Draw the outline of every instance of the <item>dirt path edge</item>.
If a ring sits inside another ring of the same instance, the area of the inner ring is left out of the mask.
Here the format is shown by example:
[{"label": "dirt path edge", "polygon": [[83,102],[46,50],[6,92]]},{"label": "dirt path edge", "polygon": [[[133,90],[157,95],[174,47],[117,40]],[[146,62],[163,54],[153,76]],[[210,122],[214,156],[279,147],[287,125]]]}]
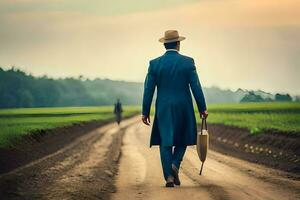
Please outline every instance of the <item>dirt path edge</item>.
[{"label": "dirt path edge", "polygon": [[247,129],[223,125],[221,124],[209,124],[210,144],[210,148],[214,150],[223,154],[232,156],[255,163],[262,164],[272,168],[294,173],[298,176],[300,175],[300,135],[274,132],[270,131],[266,131],[262,133],[254,135],[250,133]]},{"label": "dirt path edge", "polygon": [[[25,135],[22,139],[15,143],[13,147],[4,148],[0,148],[0,175],[11,171],[17,168],[25,165],[33,161],[41,158],[55,152],[74,141],[79,137],[93,130],[109,123],[113,122],[113,120],[101,121],[96,120],[88,122],[81,123],[77,123],[70,126],[62,127],[46,130],[42,130],[34,132],[31,134]],[[123,119],[125,120],[131,117],[127,117]]]}]

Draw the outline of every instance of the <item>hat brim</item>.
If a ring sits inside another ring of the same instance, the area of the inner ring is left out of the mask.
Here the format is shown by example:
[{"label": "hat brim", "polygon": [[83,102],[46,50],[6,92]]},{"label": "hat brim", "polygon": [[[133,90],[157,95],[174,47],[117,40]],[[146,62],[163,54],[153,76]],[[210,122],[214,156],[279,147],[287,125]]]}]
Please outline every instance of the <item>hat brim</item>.
[{"label": "hat brim", "polygon": [[169,43],[173,42],[182,41],[186,39],[185,37],[181,36],[177,37],[179,38],[169,39],[165,39],[165,37],[160,38],[158,41],[162,43]]}]

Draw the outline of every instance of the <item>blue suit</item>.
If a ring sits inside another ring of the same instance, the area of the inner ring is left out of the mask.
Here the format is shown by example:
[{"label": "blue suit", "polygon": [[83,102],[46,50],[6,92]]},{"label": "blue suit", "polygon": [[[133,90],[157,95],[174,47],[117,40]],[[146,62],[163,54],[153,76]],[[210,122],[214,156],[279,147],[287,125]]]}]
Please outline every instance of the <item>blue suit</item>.
[{"label": "blue suit", "polygon": [[202,112],[206,110],[205,100],[195,67],[193,59],[189,57],[180,54],[176,51],[167,51],[164,55],[155,59],[150,61],[150,64],[144,85],[144,90],[142,114],[149,117],[152,99],[156,86],[157,88],[157,94],[154,120],[151,135],[150,146],[154,145],[173,146],[178,146],[195,145],[196,143],[197,130],[194,109],[190,89],[191,88],[196,101],[199,112]]},{"label": "blue suit", "polygon": [[160,145],[162,161],[165,178],[170,174],[170,162],[175,162],[178,169],[182,158],[175,158],[176,162],[170,158],[170,150],[172,153],[172,146],[184,147],[180,149],[184,152],[177,152],[177,155],[183,156],[186,146],[196,144],[197,132],[196,122],[192,98],[190,88],[195,98],[199,113],[206,110],[206,104],[193,59],[189,57],[180,54],[176,51],[172,50],[173,51],[168,51],[163,55],[155,59],[150,61],[150,63],[144,85],[144,90],[142,111],[142,115],[149,116],[153,95],[156,87],[157,89],[157,94],[154,119],[151,135],[150,143],[150,147],[153,145]]}]

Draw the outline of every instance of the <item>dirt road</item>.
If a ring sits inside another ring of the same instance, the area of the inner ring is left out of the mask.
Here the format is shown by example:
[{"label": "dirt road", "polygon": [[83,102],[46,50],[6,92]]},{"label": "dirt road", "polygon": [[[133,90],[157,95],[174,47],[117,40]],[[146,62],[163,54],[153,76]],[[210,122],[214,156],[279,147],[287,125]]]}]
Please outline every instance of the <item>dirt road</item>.
[{"label": "dirt road", "polygon": [[128,200],[141,199],[145,200],[150,199],[160,200],[169,199],[186,199],[225,200],[229,199],[244,200],[277,200],[287,199],[292,200],[300,199],[300,182],[287,177],[289,175],[280,171],[270,169],[260,165],[254,164],[218,153],[210,150],[203,173],[205,174],[199,177],[199,161],[195,148],[189,147],[185,156],[181,169],[180,174],[182,186],[173,188],[165,188],[162,176],[159,152],[157,147],[149,149],[149,138],[150,128],[138,123],[127,128],[123,141],[122,152],[119,169],[119,174],[116,181],[117,191],[113,196],[113,200]]},{"label": "dirt road", "polygon": [[[121,126],[112,123],[87,132],[61,149],[57,151],[7,173],[0,175],[0,199],[74,199],[108,199],[110,193],[115,191],[113,185],[114,181],[113,177],[117,169],[117,162],[119,159],[123,133],[129,125],[136,123],[138,118],[134,117],[123,121]],[[41,148],[48,148],[46,145]]]},{"label": "dirt road", "polygon": [[[208,159],[203,172],[205,176],[198,176],[199,162],[195,149],[189,147],[183,162],[180,174],[182,186],[174,188],[165,188],[162,176],[158,147],[149,148],[150,127],[142,125],[138,116],[123,121],[121,125],[111,124],[105,125],[92,131],[87,132],[57,151],[7,173],[0,175],[0,199],[100,199],[128,200],[141,199],[145,200],[180,199],[203,199],[207,200],[230,199],[242,200],[247,199],[271,200],[276,199],[295,200],[300,198],[300,182],[293,179],[287,173],[270,169],[263,166],[254,164],[211,151],[209,152]],[[120,161],[120,149],[122,153]],[[46,145],[41,148],[48,148]]]}]

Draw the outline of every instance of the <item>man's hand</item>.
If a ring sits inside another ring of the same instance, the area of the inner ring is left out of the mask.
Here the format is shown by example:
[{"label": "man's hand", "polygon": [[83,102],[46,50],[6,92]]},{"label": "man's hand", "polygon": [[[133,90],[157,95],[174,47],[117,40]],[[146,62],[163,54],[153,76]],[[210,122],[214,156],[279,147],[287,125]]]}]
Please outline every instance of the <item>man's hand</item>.
[{"label": "man's hand", "polygon": [[149,126],[150,124],[150,116],[146,116],[142,115],[142,119],[143,123]]},{"label": "man's hand", "polygon": [[207,110],[205,111],[200,113],[200,118],[202,118],[206,119],[208,117],[208,113]]}]

